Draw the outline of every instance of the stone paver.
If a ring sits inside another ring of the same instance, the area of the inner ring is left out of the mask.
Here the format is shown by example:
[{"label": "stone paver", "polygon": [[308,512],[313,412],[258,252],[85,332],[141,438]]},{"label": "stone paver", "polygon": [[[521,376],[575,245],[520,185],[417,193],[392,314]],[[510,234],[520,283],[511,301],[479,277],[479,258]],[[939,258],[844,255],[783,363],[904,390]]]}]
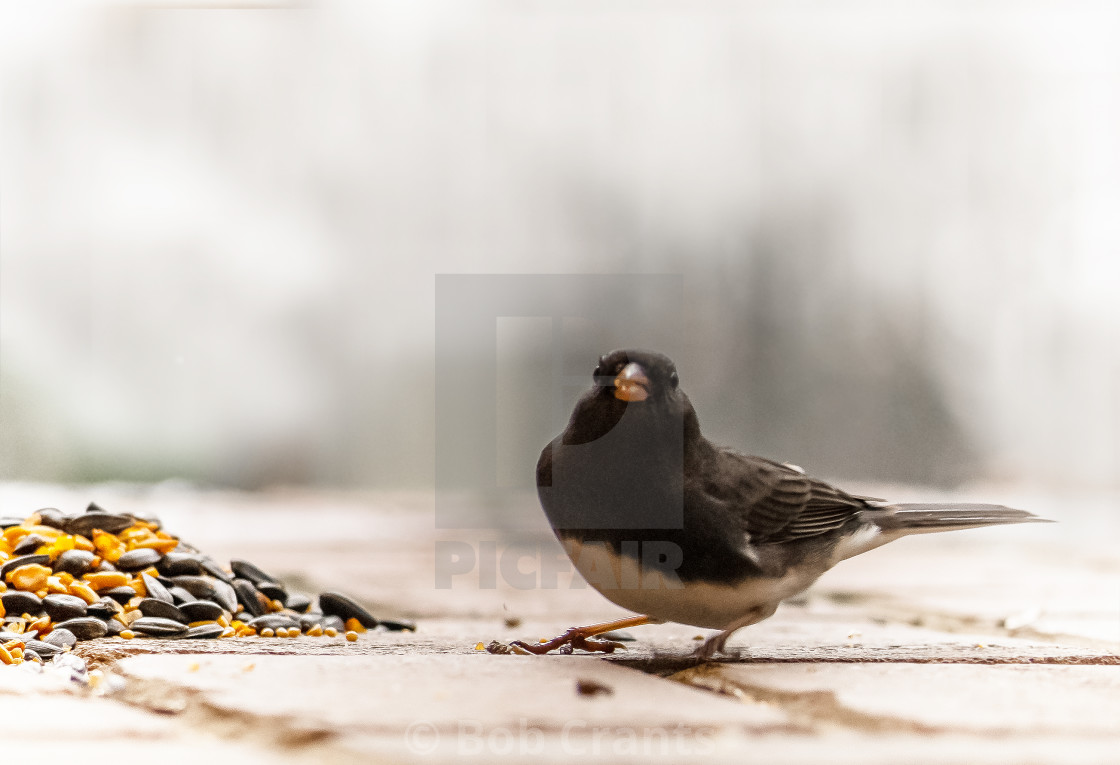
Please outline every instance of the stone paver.
[{"label": "stone paver", "polygon": [[1120,733],[1115,701],[1120,695],[1120,666],[942,665],[835,663],[800,663],[790,666],[758,664],[707,665],[679,672],[670,679],[735,695],[752,703],[772,702],[813,727],[843,727],[872,732],[969,733],[997,736],[1021,735],[1042,736],[1112,737]]},{"label": "stone paver", "polygon": [[[561,554],[532,499],[494,511],[516,520],[516,532],[436,529],[431,496],[418,493],[375,494],[283,493],[239,495],[166,487],[145,491],[51,487],[58,495],[31,505],[97,500],[109,508],[158,513],[169,528],[218,558],[245,557],[305,592],[338,589],[362,599],[376,614],[417,618],[417,633],[371,632],[353,644],[337,639],[195,641],[101,640],[79,645],[80,656],[127,679],[123,691],[109,699],[41,689],[5,693],[0,678],[0,706],[25,710],[10,719],[27,726],[48,715],[84,716],[56,748],[91,752],[158,740],[167,763],[233,752],[238,762],[642,762],[757,762],[920,763],[1113,762],[1120,747],[1120,725],[1112,721],[1120,666],[1120,551],[1104,537],[1119,524],[1078,518],[1053,526],[1028,526],[908,539],[843,563],[801,598],[732,640],[739,658],[701,666],[689,654],[708,631],[672,624],[633,628],[636,641],[611,658],[493,656],[473,649],[478,641],[546,638],[568,627],[624,614],[562,569],[550,587],[517,587],[499,576],[481,588],[477,570],[456,577],[449,589],[435,587],[437,542],[517,557],[521,570],[538,571],[543,559]],[[0,503],[12,511],[11,497],[40,496],[42,487],[0,488]],[[612,692],[580,696],[577,681],[596,681]],[[1010,501],[1058,517],[1064,506]],[[34,735],[23,735],[12,746],[34,746]]]},{"label": "stone paver", "polygon": [[217,718],[244,717],[248,711],[257,727],[311,740],[332,755],[359,759],[384,744],[404,755],[500,754],[507,740],[558,744],[565,740],[578,747],[648,729],[644,735],[680,737],[678,751],[698,747],[722,730],[768,732],[790,728],[787,715],[771,705],[733,705],[718,696],[589,657],[523,657],[479,655],[258,656],[135,656],[118,665],[132,686],[122,697],[147,707],[187,702]]},{"label": "stone paver", "polygon": [[0,724],[3,730],[4,761],[77,762],[117,762],[131,758],[141,750],[150,751],[153,758],[162,763],[198,763],[200,758],[211,758],[215,762],[235,762],[253,765],[300,763],[308,761],[268,745],[252,744],[220,737],[211,730],[199,729],[180,718],[125,705],[55,677],[31,675],[18,668],[0,668]]}]

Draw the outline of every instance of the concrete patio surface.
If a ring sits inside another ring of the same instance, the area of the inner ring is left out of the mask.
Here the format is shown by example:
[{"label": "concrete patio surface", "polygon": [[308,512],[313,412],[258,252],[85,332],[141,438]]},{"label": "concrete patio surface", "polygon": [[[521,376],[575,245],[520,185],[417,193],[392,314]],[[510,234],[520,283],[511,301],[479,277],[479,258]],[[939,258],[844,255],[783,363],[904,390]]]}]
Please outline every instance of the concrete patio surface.
[{"label": "concrete patio surface", "polygon": [[[154,512],[167,528],[220,560],[247,558],[300,591],[341,590],[364,602],[376,616],[413,618],[417,632],[370,631],[355,642],[326,638],[177,641],[103,639],[79,644],[77,651],[98,674],[89,688],[0,667],[0,709],[11,751],[36,752],[49,728],[53,755],[69,751],[89,762],[116,760],[139,747],[158,747],[161,761],[312,762],[604,762],[1055,763],[1116,762],[1120,753],[1120,559],[1114,498],[1008,497],[1007,501],[1062,521],[1056,525],[1032,525],[907,539],[839,565],[801,599],[783,605],[772,619],[740,632],[731,643],[736,655],[703,665],[690,656],[704,630],[671,624],[634,628],[627,649],[608,657],[490,655],[478,643],[549,637],[572,625],[619,617],[624,613],[550,561],[560,553],[531,498],[501,513],[516,514],[515,531],[436,529],[431,494],[221,493],[169,487],[0,487],[4,514],[19,514],[48,504],[73,509],[93,500],[112,510]],[[436,584],[440,542],[475,551],[475,567]],[[518,564],[502,576],[502,555]],[[497,575],[486,573],[491,550]],[[534,587],[517,574],[538,576]]]}]

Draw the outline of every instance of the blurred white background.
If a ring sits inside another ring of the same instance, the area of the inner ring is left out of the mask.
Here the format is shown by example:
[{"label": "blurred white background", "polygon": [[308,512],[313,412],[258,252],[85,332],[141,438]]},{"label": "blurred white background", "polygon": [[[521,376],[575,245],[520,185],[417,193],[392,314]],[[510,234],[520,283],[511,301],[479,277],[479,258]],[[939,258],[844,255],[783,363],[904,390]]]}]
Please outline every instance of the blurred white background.
[{"label": "blurred white background", "polygon": [[433,290],[437,273],[681,273],[684,281],[688,345],[674,355],[709,436],[744,449],[796,462],[826,476],[950,485],[979,480],[1106,488],[1120,485],[1120,8],[1105,2],[794,1],[660,0],[324,2],[252,4],[63,2],[0,4],[0,478],[33,480],[184,479],[249,488],[276,484],[428,486],[433,470]]}]

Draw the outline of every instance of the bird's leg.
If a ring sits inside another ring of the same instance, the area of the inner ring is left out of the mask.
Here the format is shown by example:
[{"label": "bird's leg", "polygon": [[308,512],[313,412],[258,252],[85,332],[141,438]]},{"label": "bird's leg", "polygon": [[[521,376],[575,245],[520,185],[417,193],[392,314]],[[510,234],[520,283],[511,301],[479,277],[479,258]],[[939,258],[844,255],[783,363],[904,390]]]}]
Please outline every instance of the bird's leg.
[{"label": "bird's leg", "polygon": [[553,639],[535,644],[529,644],[522,641],[514,641],[509,645],[540,655],[544,654],[568,644],[573,648],[593,652],[611,653],[623,644],[613,641],[596,639],[595,636],[615,630],[652,623],[654,620],[648,616],[636,616],[610,622],[571,628]]},{"label": "bird's leg", "polygon": [[726,643],[733,633],[739,629],[756,623],[770,617],[777,609],[778,601],[752,609],[718,633],[706,639],[694,653],[695,657],[705,661],[710,660],[718,653],[724,653],[726,649]]},{"label": "bird's leg", "polygon": [[727,641],[737,628],[732,628],[721,631],[710,637],[701,644],[694,653],[694,657],[706,661],[711,660],[716,654],[725,652]]}]

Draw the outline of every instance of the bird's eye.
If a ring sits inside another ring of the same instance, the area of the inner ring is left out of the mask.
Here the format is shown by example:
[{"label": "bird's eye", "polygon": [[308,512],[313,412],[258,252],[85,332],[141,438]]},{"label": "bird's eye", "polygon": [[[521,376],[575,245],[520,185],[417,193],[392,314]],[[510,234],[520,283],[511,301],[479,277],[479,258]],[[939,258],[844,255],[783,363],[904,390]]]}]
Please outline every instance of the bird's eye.
[{"label": "bird's eye", "polygon": [[593,372],[593,381],[597,384],[601,385],[609,373],[604,367],[606,359],[606,356],[600,356],[597,366]]},{"label": "bird's eye", "polygon": [[678,372],[674,370],[670,375],[669,380],[670,386],[674,389],[678,388],[679,382]]}]

